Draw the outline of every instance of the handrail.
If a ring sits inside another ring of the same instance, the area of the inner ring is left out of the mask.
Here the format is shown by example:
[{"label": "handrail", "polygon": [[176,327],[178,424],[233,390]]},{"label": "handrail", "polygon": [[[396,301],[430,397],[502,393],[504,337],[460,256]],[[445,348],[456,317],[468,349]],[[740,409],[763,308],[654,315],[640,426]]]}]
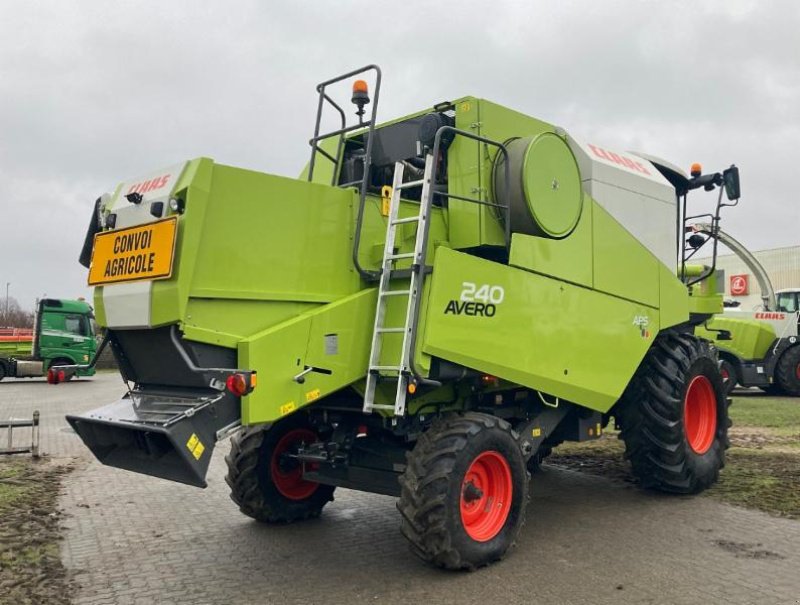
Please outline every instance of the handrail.
[{"label": "handrail", "polygon": [[[332,78],[317,85],[317,90],[320,94],[319,99],[314,134],[310,142],[312,149],[307,181],[312,181],[317,151],[322,152],[335,164],[331,184],[335,186],[345,140],[345,134],[359,129],[368,128],[364,162],[363,177],[360,184],[359,203],[354,235],[352,257],[354,266],[363,279],[372,280],[379,276],[379,272],[365,269],[360,265],[359,252],[369,178],[372,160],[372,152],[381,84],[382,72],[376,64],[370,64],[363,67]],[[347,126],[345,112],[325,91],[326,87],[368,71],[375,71],[375,88],[370,119],[364,122],[360,117],[358,125]],[[331,132],[320,135],[321,118],[325,102],[330,103],[339,114],[341,119],[341,128]],[[339,135],[335,160],[317,146],[320,140]]]}]

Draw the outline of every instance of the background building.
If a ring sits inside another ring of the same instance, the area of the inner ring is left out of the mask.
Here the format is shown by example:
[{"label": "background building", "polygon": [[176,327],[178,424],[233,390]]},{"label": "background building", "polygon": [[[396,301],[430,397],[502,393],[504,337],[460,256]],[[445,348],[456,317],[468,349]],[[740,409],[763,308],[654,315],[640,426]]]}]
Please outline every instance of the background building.
[{"label": "background building", "polygon": [[[739,308],[743,310],[754,310],[761,307],[761,293],[755,277],[739,257],[731,253],[721,253],[718,257],[717,267],[725,271],[725,297],[741,303]],[[800,288],[800,245],[752,252],[766,270],[776,291],[785,288]],[[707,264],[711,261],[708,257],[696,261]]]}]

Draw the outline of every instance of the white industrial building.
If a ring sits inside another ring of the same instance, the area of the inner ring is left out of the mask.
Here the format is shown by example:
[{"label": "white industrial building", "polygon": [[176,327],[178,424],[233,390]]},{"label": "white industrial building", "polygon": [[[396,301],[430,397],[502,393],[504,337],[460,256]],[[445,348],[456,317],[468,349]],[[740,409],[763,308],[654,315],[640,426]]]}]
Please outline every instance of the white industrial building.
[{"label": "white industrial building", "polygon": [[[725,271],[725,298],[740,302],[739,308],[743,310],[757,310],[762,306],[761,293],[756,278],[739,257],[732,253],[718,254],[717,268]],[[800,245],[752,252],[767,272],[772,283],[773,288],[777,291],[786,288],[800,288]],[[689,261],[710,264],[710,258]],[[740,293],[743,285],[746,293]],[[734,290],[730,287],[734,284]]]}]

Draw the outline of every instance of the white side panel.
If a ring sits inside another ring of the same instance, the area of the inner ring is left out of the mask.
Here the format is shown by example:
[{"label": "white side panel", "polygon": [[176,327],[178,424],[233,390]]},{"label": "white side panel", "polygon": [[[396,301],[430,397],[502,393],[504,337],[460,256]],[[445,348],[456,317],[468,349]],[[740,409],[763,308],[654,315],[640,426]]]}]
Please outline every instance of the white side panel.
[{"label": "white side panel", "polygon": [[[167,215],[168,211],[167,205],[172,192],[187,163],[181,163],[157,171],[148,175],[131,180],[123,183],[120,189],[120,195],[116,198],[108,209],[117,215],[115,226],[116,229],[153,222]],[[151,205],[156,201],[164,202],[163,212],[161,216],[154,216],[151,212]],[[142,201],[138,204],[130,203],[125,196],[131,193],[139,193],[142,197]]]},{"label": "white side panel", "polygon": [[615,152],[593,144],[584,144],[568,136],[568,142],[579,164],[584,190],[663,263],[673,271],[677,265],[677,204],[674,188],[648,160],[629,153]]},{"label": "white side panel", "polygon": [[141,281],[103,286],[103,302],[105,310],[108,328],[145,328],[150,327],[150,311],[152,284],[149,280]]}]

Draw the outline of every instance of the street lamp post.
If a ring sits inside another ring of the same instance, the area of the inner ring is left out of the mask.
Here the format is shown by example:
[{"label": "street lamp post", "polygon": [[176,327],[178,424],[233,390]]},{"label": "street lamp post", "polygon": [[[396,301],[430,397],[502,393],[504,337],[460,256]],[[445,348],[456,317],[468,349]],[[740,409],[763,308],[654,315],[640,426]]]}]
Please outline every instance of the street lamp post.
[{"label": "street lamp post", "polygon": [[9,310],[9,292],[10,282],[6,282],[6,297],[5,314],[4,319],[6,324],[8,324]]}]

